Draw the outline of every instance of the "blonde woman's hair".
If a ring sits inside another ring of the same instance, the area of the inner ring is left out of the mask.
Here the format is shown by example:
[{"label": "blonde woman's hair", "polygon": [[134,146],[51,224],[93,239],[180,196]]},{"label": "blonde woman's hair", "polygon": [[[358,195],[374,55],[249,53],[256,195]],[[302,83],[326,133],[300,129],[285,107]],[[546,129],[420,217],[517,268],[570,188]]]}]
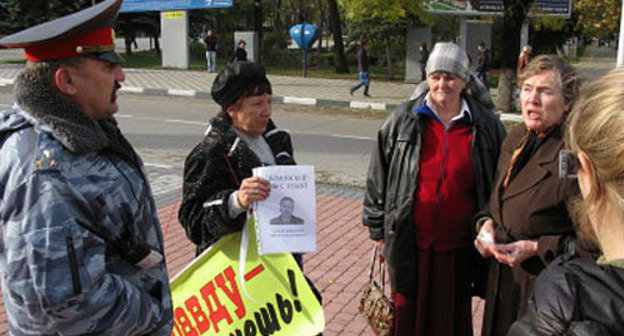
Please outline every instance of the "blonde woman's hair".
[{"label": "blonde woman's hair", "polygon": [[576,69],[559,56],[550,54],[540,55],[532,59],[526,67],[518,77],[517,83],[519,88],[522,88],[524,81],[533,76],[541,73],[545,71],[554,71],[555,75],[559,75],[557,79],[560,83],[565,104],[570,107],[564,112],[569,112],[574,104],[578,96],[581,85],[581,78]]},{"label": "blonde woman's hair", "polygon": [[599,195],[606,195],[608,201],[619,209],[624,211],[624,69],[615,69],[608,74],[583,88],[581,95],[573,110],[568,117],[565,138],[568,147],[575,153],[581,151],[586,154],[595,173],[595,182],[587,201],[591,204],[595,204]]}]

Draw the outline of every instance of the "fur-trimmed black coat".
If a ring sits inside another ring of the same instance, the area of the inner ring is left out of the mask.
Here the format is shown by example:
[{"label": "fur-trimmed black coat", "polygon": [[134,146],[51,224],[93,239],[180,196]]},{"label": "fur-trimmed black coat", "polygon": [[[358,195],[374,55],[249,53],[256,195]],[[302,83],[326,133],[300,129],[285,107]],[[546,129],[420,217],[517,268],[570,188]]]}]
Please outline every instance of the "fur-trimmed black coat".
[{"label": "fur-trimmed black coat", "polygon": [[[245,212],[233,219],[229,217],[229,198],[232,193],[237,190],[242,180],[252,176],[252,169],[262,165],[259,158],[233,130],[231,122],[222,117],[218,116],[210,120],[210,126],[206,136],[191,152],[187,157],[185,162],[183,188],[183,197],[181,207],[179,211],[179,221],[185,229],[188,238],[196,245],[198,254],[222,237],[228,234],[241,231],[245,223],[246,217]],[[263,136],[274,154],[277,165],[295,165],[290,135],[286,131],[276,128],[271,120]]]}]

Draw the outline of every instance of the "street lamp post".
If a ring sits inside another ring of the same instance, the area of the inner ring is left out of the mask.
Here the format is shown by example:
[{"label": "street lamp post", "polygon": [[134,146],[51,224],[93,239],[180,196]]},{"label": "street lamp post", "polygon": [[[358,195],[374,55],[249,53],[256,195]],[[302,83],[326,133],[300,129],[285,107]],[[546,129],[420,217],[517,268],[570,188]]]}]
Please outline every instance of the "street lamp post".
[{"label": "street lamp post", "polygon": [[616,66],[619,68],[620,67],[624,67],[624,2],[623,0],[622,5],[621,14],[620,29],[618,45],[617,60]]}]

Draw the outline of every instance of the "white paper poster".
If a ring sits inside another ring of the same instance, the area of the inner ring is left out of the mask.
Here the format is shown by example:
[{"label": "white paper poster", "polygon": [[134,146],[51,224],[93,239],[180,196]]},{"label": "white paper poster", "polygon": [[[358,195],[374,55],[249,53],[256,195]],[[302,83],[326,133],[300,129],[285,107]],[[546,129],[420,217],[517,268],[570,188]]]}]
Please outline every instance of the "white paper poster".
[{"label": "white paper poster", "polygon": [[314,166],[270,166],[254,168],[253,175],[268,179],[271,185],[269,197],[264,201],[255,203],[254,210],[258,250],[261,255],[275,253],[300,253],[316,251],[316,203]]}]

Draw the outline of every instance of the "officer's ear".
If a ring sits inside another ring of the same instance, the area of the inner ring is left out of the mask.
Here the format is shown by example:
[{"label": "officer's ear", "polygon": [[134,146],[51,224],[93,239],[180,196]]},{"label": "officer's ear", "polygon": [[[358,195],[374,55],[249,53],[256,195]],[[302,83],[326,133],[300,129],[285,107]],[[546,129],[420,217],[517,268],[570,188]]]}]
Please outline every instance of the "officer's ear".
[{"label": "officer's ear", "polygon": [[61,65],[56,70],[54,73],[54,84],[59,91],[65,95],[72,96],[76,94],[78,90],[76,84],[75,75],[76,77],[75,69],[67,66]]}]

